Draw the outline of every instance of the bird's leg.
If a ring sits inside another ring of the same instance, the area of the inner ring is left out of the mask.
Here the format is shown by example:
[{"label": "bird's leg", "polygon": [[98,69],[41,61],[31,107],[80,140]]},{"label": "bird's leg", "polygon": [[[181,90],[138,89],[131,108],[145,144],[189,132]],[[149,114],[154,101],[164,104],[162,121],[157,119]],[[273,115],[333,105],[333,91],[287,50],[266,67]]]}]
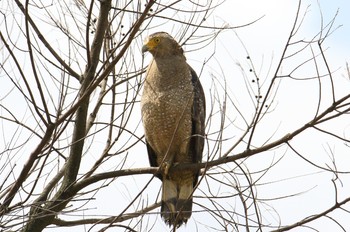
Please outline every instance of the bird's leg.
[{"label": "bird's leg", "polygon": [[170,168],[172,167],[175,155],[174,157],[174,155],[170,155],[169,159],[163,162],[163,168],[165,176],[168,176]]}]

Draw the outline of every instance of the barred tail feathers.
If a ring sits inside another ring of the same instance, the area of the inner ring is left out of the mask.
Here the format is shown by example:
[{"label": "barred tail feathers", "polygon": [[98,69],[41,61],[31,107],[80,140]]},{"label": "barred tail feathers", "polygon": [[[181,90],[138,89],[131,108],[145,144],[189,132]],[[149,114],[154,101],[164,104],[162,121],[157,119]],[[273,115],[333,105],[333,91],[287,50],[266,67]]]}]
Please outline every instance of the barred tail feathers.
[{"label": "barred tail feathers", "polygon": [[193,182],[192,178],[186,181],[182,180],[180,181],[172,180],[165,178],[163,180],[162,192],[163,190],[162,197],[161,214],[165,222],[170,226],[178,227],[187,222],[187,220],[191,217],[193,200],[191,195],[193,191]]}]

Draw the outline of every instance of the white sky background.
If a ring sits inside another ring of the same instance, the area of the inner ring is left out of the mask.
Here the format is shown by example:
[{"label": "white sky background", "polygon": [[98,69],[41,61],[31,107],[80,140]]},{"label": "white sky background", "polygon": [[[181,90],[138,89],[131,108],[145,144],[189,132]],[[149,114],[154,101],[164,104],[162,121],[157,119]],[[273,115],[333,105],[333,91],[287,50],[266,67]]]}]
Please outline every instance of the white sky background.
[{"label": "white sky background", "polygon": [[[265,77],[269,80],[273,73],[267,74],[271,62],[273,68],[280,56],[293,22],[298,1],[274,1],[228,1],[221,9],[220,18],[232,25],[237,25],[248,22],[262,15],[266,16],[255,24],[236,31],[249,52],[256,68],[261,70],[261,78]],[[350,45],[350,19],[349,15],[350,1],[319,1],[320,9],[317,1],[303,1],[301,12],[305,12],[306,6],[311,4],[298,37],[302,39],[310,39],[320,31],[321,13],[325,24],[332,20],[339,8],[338,15],[334,24],[334,28],[343,25],[326,40],[324,48],[328,48],[326,54],[329,59],[329,63],[332,70],[338,70],[333,74],[336,79],[336,96],[340,97],[349,92],[349,83],[344,66],[350,59],[349,49]],[[320,212],[334,203],[334,191],[331,181],[332,175],[326,174],[317,174],[284,181],[277,185],[269,185],[260,189],[259,196],[263,198],[270,198],[287,195],[292,192],[297,193],[313,188],[310,192],[287,200],[275,201],[279,204],[271,203],[279,213],[283,224],[291,223],[303,218],[308,214]],[[311,83],[287,81],[282,83],[279,90],[280,93],[273,104],[277,107],[274,120],[267,121],[263,130],[272,135],[273,131],[278,129],[277,137],[285,134],[288,130],[296,128],[311,120],[318,97],[317,88]],[[338,154],[339,168],[343,170],[349,170],[349,150],[344,148],[340,143],[333,144],[327,136],[314,137],[314,133],[307,131],[300,138],[293,140],[292,144],[301,143],[303,154],[318,164],[323,165],[328,157],[320,157],[329,144],[331,150]],[[271,175],[265,178],[263,182],[267,182],[314,172],[312,167],[289,153]],[[223,35],[218,40],[218,44],[222,45],[231,58],[219,59],[224,71],[232,68],[232,62],[247,63],[241,45],[232,37]],[[335,224],[327,219],[318,222],[316,228],[322,231],[342,231]],[[334,129],[349,134],[349,123],[343,120],[337,125],[332,125]],[[342,225],[346,225],[346,229],[350,231],[350,215],[341,216]],[[259,166],[266,157],[255,157],[249,164]],[[239,94],[233,85],[232,91],[241,106],[246,102],[240,102]],[[350,191],[350,185],[343,182],[344,186],[341,192],[345,193]],[[303,75],[308,76],[315,70],[305,70]],[[241,76],[234,76],[231,84],[235,85],[235,79]],[[304,231],[299,228],[295,231]],[[227,76],[231,72],[225,72]]]},{"label": "white sky background", "polygon": [[[298,1],[274,1],[226,1],[226,6],[221,8],[220,18],[232,25],[237,25],[248,22],[262,15],[266,16],[258,22],[245,28],[236,30],[248,51],[256,69],[261,69],[261,80],[265,76],[269,80],[273,73],[267,74],[270,62],[273,68],[280,56],[293,22]],[[303,1],[301,12],[305,12],[306,6],[311,4],[300,32],[298,38],[303,39],[310,39],[320,31],[321,13],[325,24],[332,20],[339,8],[339,12],[333,28],[342,25],[326,40],[324,48],[328,48],[326,54],[329,59],[329,63],[332,70],[337,70],[334,74],[338,98],[349,91],[349,83],[344,66],[350,59],[349,51],[350,43],[350,19],[349,15],[350,5],[349,1],[319,1],[320,9],[316,1]],[[277,185],[269,185],[260,189],[259,196],[263,198],[272,198],[311,189],[311,191],[300,196],[286,200],[276,201],[278,204],[271,203],[279,213],[283,224],[291,223],[303,218],[308,214],[320,212],[334,203],[334,192],[331,181],[332,175],[326,174],[317,174],[284,181]],[[298,82],[289,81],[281,83],[279,90],[280,94],[276,97],[277,102],[272,103],[277,106],[275,118],[264,125],[264,130],[269,134],[278,129],[277,137],[285,134],[289,130],[300,126],[311,120],[318,97],[317,89],[314,84],[302,81]],[[302,150],[304,155],[320,165],[326,163],[327,157],[321,156],[328,147],[338,154],[339,167],[343,170],[349,170],[349,150],[344,148],[341,144],[330,141],[328,136],[314,137],[314,133],[307,131],[300,138],[293,140],[291,144],[302,143]],[[314,168],[287,152],[286,157],[274,171],[261,182],[270,182],[284,178],[313,173]],[[219,59],[224,71],[228,70],[234,61],[246,64],[245,55],[240,44],[235,40],[231,40],[234,36],[224,38],[225,34],[217,40],[230,54],[230,58]],[[342,231],[329,219],[319,221],[316,228],[322,231]],[[333,125],[335,130],[347,132],[349,128],[349,122],[339,121],[339,125]],[[346,225],[346,229],[350,231],[350,215],[341,216],[342,225]],[[259,166],[266,157],[254,157],[249,164]],[[239,94],[232,85],[232,91],[241,106],[246,102],[240,102]],[[350,192],[350,184],[344,183],[343,193]],[[306,76],[315,71],[306,69],[302,74]],[[235,85],[235,79],[241,76],[234,76],[231,84]],[[295,231],[304,231],[299,228]],[[227,76],[231,72],[225,72]]]},{"label": "white sky background", "polygon": [[[298,0],[228,0],[217,9],[208,19],[208,24],[215,22],[216,26],[240,26],[264,16],[261,20],[247,27],[222,32],[215,42],[204,48],[185,53],[189,64],[198,72],[215,49],[215,55],[206,66],[201,75],[201,80],[209,101],[212,74],[220,80],[226,79],[229,93],[234,103],[247,118],[252,115],[252,103],[247,92],[241,67],[249,80],[255,77],[248,70],[253,67],[259,77],[262,85],[262,96],[268,86],[289,34],[295,16]],[[290,224],[311,214],[321,212],[334,203],[334,190],[331,180],[334,176],[329,173],[316,173],[317,169],[303,161],[291,152],[287,152],[281,162],[258,183],[266,183],[281,182],[259,186],[258,197],[265,199],[276,198],[311,190],[298,196],[286,199],[268,202],[277,210],[283,225]],[[322,17],[325,25],[332,19],[339,8],[339,12],[333,27],[342,26],[326,39],[324,47],[328,49],[326,53],[335,79],[336,87],[336,96],[341,97],[350,91],[350,83],[345,68],[345,63],[350,61],[350,2],[346,0],[322,0],[318,2],[310,0],[302,3],[301,12],[305,13],[306,7],[310,4],[305,20],[298,35],[298,39],[310,39],[320,31],[320,24]],[[272,140],[278,138],[310,121],[315,113],[318,96],[316,81],[299,81],[283,80],[279,86],[275,101],[269,103],[274,111],[265,118],[257,128],[257,135],[253,140],[253,144],[259,146],[272,136]],[[322,166],[331,162],[326,152],[333,151],[336,155],[338,169],[344,171],[349,170],[350,160],[350,152],[342,143],[333,141],[329,136],[316,137],[311,129],[291,141],[307,158]],[[88,210],[83,214],[100,213],[113,216],[120,211],[121,206],[127,204],[144,185],[149,178],[132,177],[119,179],[100,191],[96,196],[96,211]],[[286,148],[262,154],[246,160],[243,164],[251,170],[261,170],[274,160],[279,159]],[[217,223],[205,213],[194,213],[186,226],[177,231],[212,231],[208,225]],[[126,168],[143,167],[148,165],[146,147],[139,144],[137,153],[132,153]],[[321,231],[342,231],[327,218],[311,224]],[[326,125],[333,130],[345,134],[349,139],[350,133],[350,122],[339,120],[336,124]],[[349,177],[342,176],[342,188],[338,182],[340,200],[350,192]],[[234,125],[244,127],[244,123],[231,104],[227,114],[229,118],[234,121]],[[166,227],[158,214],[155,219],[150,217],[150,224],[156,221],[152,231],[166,231]],[[280,218],[266,206],[264,217],[274,225]],[[335,217],[350,232],[350,215],[342,212],[341,217]],[[323,87],[324,99],[321,111],[329,105],[329,87],[326,83]],[[306,68],[295,74],[300,77],[309,77],[316,71]],[[85,228],[74,227],[65,229],[48,229],[44,231],[85,231]],[[149,33],[162,30],[172,33],[172,24],[156,28]],[[248,52],[254,67],[250,65],[243,47],[235,33],[239,36]],[[231,137],[241,130],[237,129],[225,131],[224,136]],[[157,190],[160,184],[159,180],[153,180],[152,185],[147,188]],[[243,151],[244,146],[239,146],[233,153]],[[232,140],[228,143],[224,143],[224,148],[232,145]],[[191,45],[185,45],[184,50],[191,50]],[[298,228],[294,231],[309,231],[311,230]],[[150,55],[146,55],[145,62],[150,61]],[[289,66],[285,65],[283,70],[289,70]],[[202,182],[201,190],[207,187]],[[110,231],[124,231],[117,228]],[[203,227],[199,222],[207,222]],[[338,211],[331,215],[340,215]],[[73,216],[69,219],[79,219]],[[201,201],[197,197],[194,201]]]}]

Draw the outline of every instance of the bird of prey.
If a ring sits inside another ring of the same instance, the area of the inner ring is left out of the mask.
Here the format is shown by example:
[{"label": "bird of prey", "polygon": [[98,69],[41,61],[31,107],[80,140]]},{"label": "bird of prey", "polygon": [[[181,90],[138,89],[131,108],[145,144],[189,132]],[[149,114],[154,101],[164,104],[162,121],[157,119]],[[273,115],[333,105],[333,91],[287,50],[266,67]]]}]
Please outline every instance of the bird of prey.
[{"label": "bird of prey", "polygon": [[161,214],[165,222],[170,226],[178,227],[187,222],[192,213],[193,192],[198,180],[199,171],[186,170],[178,171],[171,171],[173,165],[188,163],[200,163],[202,159],[202,153],[204,144],[205,122],[205,98],[203,90],[198,77],[195,72],[187,63],[181,47],[168,33],[162,32],[151,34],[146,40],[142,48],[142,53],[147,51],[152,54],[153,58],[148,67],[141,102],[142,121],[144,126],[146,143],[150,164],[153,167],[160,167],[160,171],[157,176],[162,182],[162,191]]}]

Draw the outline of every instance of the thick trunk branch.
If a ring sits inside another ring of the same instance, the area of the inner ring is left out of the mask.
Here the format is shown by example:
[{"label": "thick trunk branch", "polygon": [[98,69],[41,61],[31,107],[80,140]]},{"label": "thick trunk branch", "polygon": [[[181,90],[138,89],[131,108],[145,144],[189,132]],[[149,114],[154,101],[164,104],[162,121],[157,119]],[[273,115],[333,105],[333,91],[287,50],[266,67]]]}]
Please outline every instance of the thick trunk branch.
[{"label": "thick trunk branch", "polygon": [[[86,133],[86,123],[90,98],[87,96],[80,103],[76,113],[73,135],[70,153],[64,168],[65,170],[62,184],[59,190],[53,198],[52,200],[45,204],[36,204],[31,207],[29,222],[28,222],[23,231],[28,232],[40,232],[47,226],[51,224],[57,212],[63,210],[67,204],[76,193],[71,188],[76,180],[78,173],[81,161]],[[98,24],[97,28],[91,49],[90,57],[91,63],[85,70],[79,95],[82,97],[93,81],[95,76],[95,72],[98,65],[101,50],[106,29],[108,26],[108,15],[111,5],[111,1],[107,0],[105,1],[101,1],[101,5]]]}]

